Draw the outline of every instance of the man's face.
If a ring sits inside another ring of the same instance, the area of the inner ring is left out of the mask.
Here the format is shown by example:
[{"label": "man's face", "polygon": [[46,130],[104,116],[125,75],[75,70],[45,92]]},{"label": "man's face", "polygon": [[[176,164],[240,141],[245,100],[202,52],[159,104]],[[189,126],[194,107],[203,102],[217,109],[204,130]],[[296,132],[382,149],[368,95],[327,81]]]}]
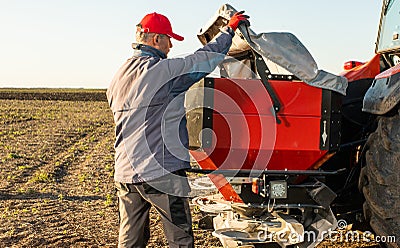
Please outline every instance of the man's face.
[{"label": "man's face", "polygon": [[158,41],[157,43],[158,47],[155,47],[158,49],[167,55],[168,55],[171,47],[172,49],[172,44],[169,36],[165,35],[158,35]]}]

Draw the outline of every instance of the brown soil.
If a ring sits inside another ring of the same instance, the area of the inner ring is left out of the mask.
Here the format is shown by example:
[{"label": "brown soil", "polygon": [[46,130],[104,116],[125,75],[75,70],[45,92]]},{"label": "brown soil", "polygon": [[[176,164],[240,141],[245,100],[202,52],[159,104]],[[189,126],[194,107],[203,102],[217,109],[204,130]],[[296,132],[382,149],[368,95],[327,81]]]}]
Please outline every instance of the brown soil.
[{"label": "brown soil", "polygon": [[[63,95],[63,90],[25,90],[1,90],[0,96],[0,247],[116,247],[118,231],[118,213],[113,182],[113,159],[114,127],[112,116],[104,97],[105,91],[76,90],[66,90],[68,94]],[[196,247],[221,247],[220,242],[207,231],[198,229],[196,224],[201,215],[193,210],[194,228]],[[167,247],[167,243],[163,235],[161,221],[153,209],[151,219],[151,239],[148,247]],[[348,246],[343,243],[332,244],[325,242],[318,247],[360,247],[361,243]]]}]

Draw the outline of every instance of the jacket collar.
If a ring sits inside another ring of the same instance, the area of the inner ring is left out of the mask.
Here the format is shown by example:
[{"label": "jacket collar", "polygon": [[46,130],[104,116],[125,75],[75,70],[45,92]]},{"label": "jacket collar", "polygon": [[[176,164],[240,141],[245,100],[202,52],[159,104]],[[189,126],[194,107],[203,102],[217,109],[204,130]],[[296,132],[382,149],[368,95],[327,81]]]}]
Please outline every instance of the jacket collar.
[{"label": "jacket collar", "polygon": [[167,58],[168,57],[164,53],[157,49],[153,47],[147,45],[135,43],[134,44],[133,42],[132,47],[135,51],[134,54],[138,56],[146,56],[159,57],[163,59]]}]

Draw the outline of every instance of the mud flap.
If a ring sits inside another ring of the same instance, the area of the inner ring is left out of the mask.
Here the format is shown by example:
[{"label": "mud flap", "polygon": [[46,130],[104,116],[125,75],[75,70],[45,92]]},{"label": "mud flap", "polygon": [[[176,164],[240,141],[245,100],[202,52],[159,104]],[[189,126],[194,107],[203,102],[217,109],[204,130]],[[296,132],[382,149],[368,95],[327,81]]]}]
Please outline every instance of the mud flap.
[{"label": "mud flap", "polygon": [[319,209],[315,217],[312,222],[309,226],[305,228],[304,235],[304,241],[301,243],[294,246],[294,247],[299,248],[312,248],[317,246],[327,236],[333,231],[337,228],[337,221],[335,216],[330,208],[326,209]]},{"label": "mud flap", "polygon": [[329,187],[324,184],[320,182],[319,181],[320,186],[309,191],[308,193],[311,198],[317,203],[322,206],[326,209],[328,209],[330,205],[336,197],[337,196],[335,192],[330,189]]},{"label": "mud flap", "polygon": [[310,224],[306,225],[303,238],[304,241],[301,244],[294,246],[300,248],[311,248],[316,246],[328,235],[337,228],[337,221],[335,216],[329,206],[333,201],[336,197],[336,193],[324,184],[319,181],[320,187],[313,189],[308,192],[310,196],[313,200],[325,209],[314,209],[314,213],[315,215]]}]

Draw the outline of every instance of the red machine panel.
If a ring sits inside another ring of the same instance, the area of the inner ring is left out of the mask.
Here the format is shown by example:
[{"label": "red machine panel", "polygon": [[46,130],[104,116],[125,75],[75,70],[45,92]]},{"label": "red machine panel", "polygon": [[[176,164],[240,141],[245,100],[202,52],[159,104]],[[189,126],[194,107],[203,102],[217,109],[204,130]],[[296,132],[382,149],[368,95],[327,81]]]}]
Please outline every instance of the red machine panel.
[{"label": "red machine panel", "polygon": [[[203,135],[203,148],[208,157],[216,167],[224,169],[293,170],[304,170],[309,169],[329,151],[330,122],[329,113],[331,109],[322,106],[327,103],[322,89],[313,87],[301,82],[283,81],[270,81],[283,107],[277,116],[282,121],[278,125],[272,110],[272,103],[267,91],[260,80],[245,80],[216,78],[214,79],[206,79],[205,86],[213,88],[212,95],[205,96],[205,106],[212,107],[211,116],[203,116],[210,120],[203,128],[210,128],[210,135]],[[323,117],[325,111],[328,115]]]}]

